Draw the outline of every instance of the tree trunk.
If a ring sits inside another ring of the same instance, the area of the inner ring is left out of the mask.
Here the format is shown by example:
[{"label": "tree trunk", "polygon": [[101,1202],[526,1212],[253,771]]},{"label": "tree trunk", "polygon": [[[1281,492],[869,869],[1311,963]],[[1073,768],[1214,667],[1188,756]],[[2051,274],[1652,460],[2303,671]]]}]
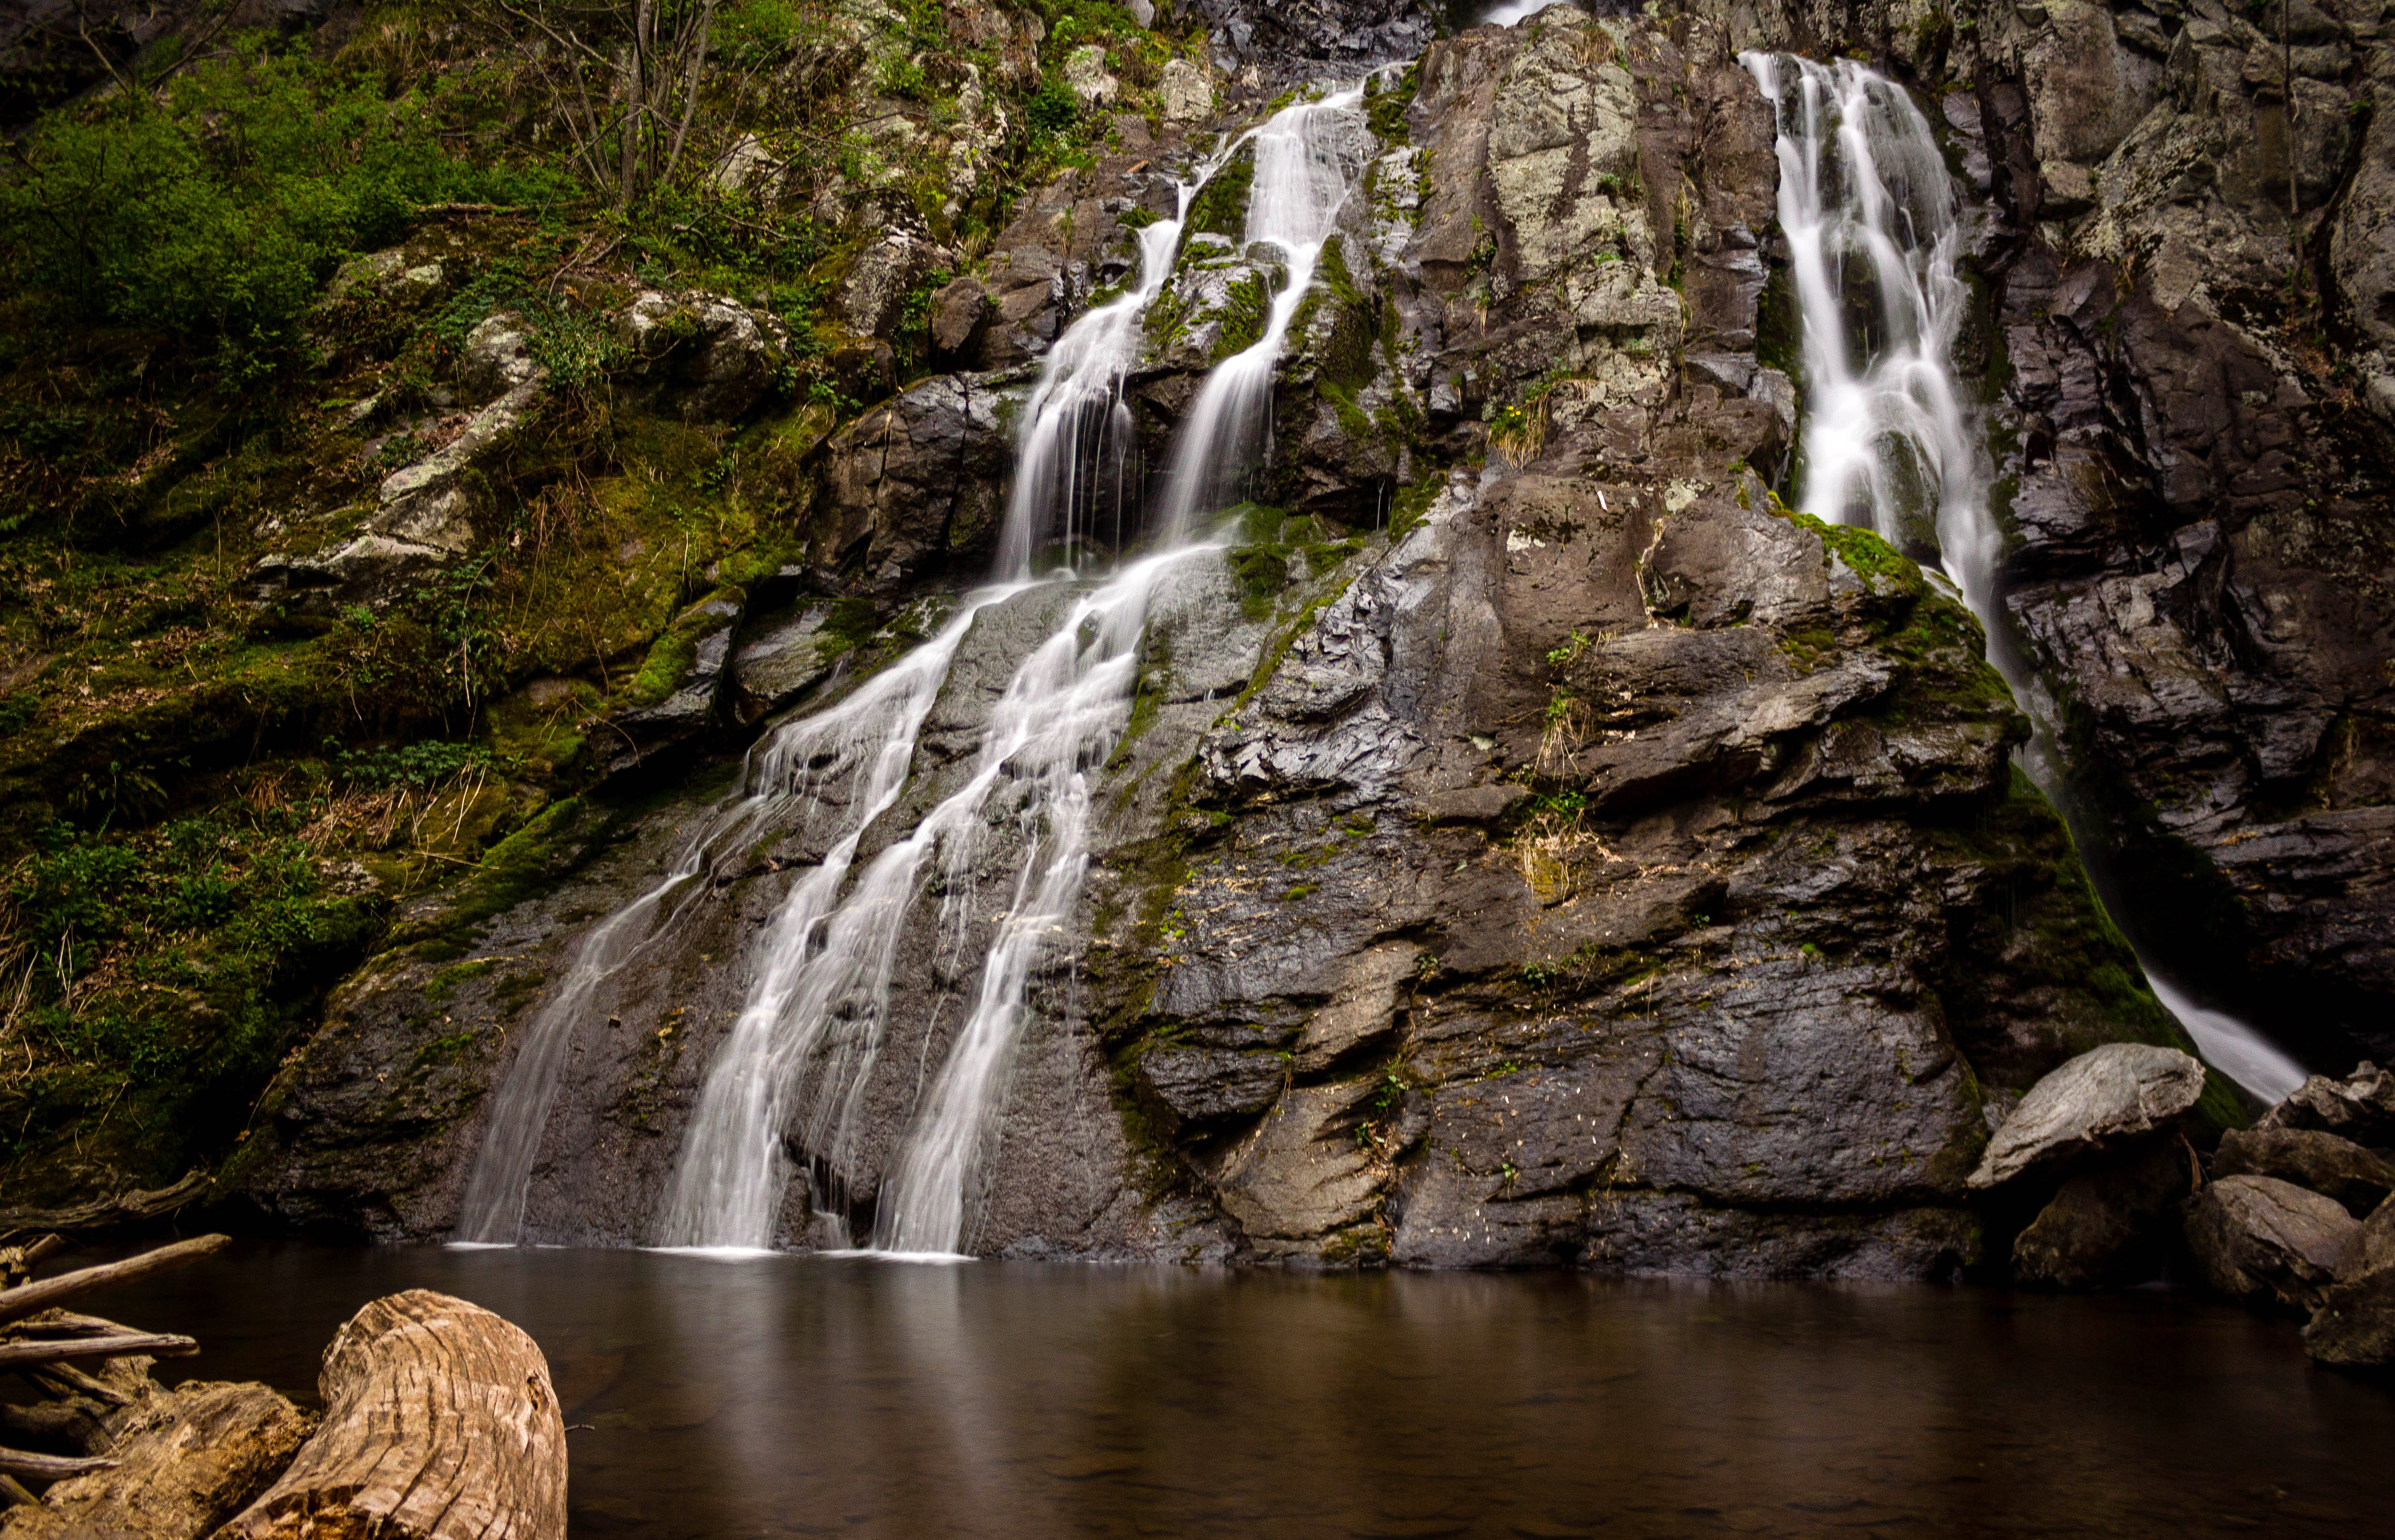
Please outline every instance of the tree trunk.
[{"label": "tree trunk", "polygon": [[565,1534],[567,1459],[562,1421],[544,1357],[527,1334],[494,1313],[449,1296],[417,1289],[369,1303],[338,1331],[325,1354],[319,1386],[327,1408],[324,1423],[272,1489],[218,1533],[218,1540],[560,1540]]}]

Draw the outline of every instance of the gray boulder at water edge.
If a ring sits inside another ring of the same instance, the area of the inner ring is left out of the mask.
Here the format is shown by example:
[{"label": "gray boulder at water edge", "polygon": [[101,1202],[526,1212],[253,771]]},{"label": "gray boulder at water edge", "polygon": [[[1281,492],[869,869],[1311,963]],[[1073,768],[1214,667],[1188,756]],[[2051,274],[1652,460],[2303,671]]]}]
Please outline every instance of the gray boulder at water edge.
[{"label": "gray boulder at water edge", "polygon": [[2203,1094],[2205,1070],[2200,1061],[2180,1051],[2145,1043],[2109,1043],[2077,1056],[2036,1083],[1998,1130],[1966,1185],[1984,1191],[2039,1167],[2052,1165],[2113,1142],[2151,1133],[2192,1109]]}]

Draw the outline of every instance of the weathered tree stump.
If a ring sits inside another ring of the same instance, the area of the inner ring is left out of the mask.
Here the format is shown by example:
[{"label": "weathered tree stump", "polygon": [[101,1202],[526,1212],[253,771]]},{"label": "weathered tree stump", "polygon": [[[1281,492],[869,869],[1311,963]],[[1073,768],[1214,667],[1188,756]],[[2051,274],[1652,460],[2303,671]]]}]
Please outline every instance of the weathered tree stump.
[{"label": "weathered tree stump", "polygon": [[524,1332],[479,1306],[417,1289],[369,1303],[338,1331],[325,1353],[319,1385],[327,1408],[324,1422],[274,1486],[218,1533],[218,1540],[558,1540],[565,1534],[567,1461],[563,1424],[544,1357]]}]

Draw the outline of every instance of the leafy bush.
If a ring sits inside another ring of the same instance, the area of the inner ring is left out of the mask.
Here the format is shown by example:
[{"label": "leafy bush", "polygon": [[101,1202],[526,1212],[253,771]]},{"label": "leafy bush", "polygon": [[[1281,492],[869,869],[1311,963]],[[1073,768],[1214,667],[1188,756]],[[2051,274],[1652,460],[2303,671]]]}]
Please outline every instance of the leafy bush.
[{"label": "leafy bush", "polygon": [[28,958],[40,962],[24,976],[25,1006],[20,1019],[53,1055],[194,1082],[235,1065],[253,1071],[278,1052],[291,1006],[317,982],[324,964],[354,952],[370,917],[355,904],[324,894],[305,844],[292,833],[217,816],[178,820],[136,836],[90,833],[54,825],[43,852],[20,862],[0,890],[0,948],[20,967]]},{"label": "leafy bush", "polygon": [[1026,107],[1030,122],[1036,129],[1048,132],[1060,132],[1070,128],[1079,118],[1078,101],[1060,73],[1048,75],[1038,93],[1027,100]]},{"label": "leafy bush", "polygon": [[551,183],[506,169],[477,169],[448,156],[436,136],[431,104],[413,94],[388,100],[370,89],[333,85],[319,67],[252,43],[180,78],[160,101],[137,94],[45,119],[17,149],[15,174],[0,183],[0,251],[23,287],[55,298],[86,321],[215,339],[251,357],[278,348],[342,255],[393,243],[418,205],[444,201],[509,201],[546,194]]}]

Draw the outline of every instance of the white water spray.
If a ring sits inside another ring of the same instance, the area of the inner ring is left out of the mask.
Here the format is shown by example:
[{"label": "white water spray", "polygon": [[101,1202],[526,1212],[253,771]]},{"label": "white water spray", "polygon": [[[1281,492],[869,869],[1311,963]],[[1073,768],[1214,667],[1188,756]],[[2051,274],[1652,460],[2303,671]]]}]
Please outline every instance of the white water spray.
[{"label": "white water spray", "polygon": [[[1980,430],[1953,370],[1954,349],[1968,312],[1969,294],[1959,271],[1965,232],[1953,183],[1925,117],[1900,86],[1861,65],[1749,53],[1740,57],[1778,115],[1778,218],[1787,239],[1802,326],[1807,410],[1802,507],[1828,522],[1868,525],[1892,545],[1917,554],[1933,542],[1943,568],[1993,639],[1998,633],[1994,582],[2004,540],[1988,502],[1991,473]],[[2192,1002],[2148,966],[2157,994],[2215,1067],[2254,1094],[2275,1101],[2302,1082],[2302,1067],[2245,1023]],[[2030,767],[2059,806],[2049,756],[2033,756]],[[2030,699],[1999,646],[1990,648],[2018,699]]]}]

